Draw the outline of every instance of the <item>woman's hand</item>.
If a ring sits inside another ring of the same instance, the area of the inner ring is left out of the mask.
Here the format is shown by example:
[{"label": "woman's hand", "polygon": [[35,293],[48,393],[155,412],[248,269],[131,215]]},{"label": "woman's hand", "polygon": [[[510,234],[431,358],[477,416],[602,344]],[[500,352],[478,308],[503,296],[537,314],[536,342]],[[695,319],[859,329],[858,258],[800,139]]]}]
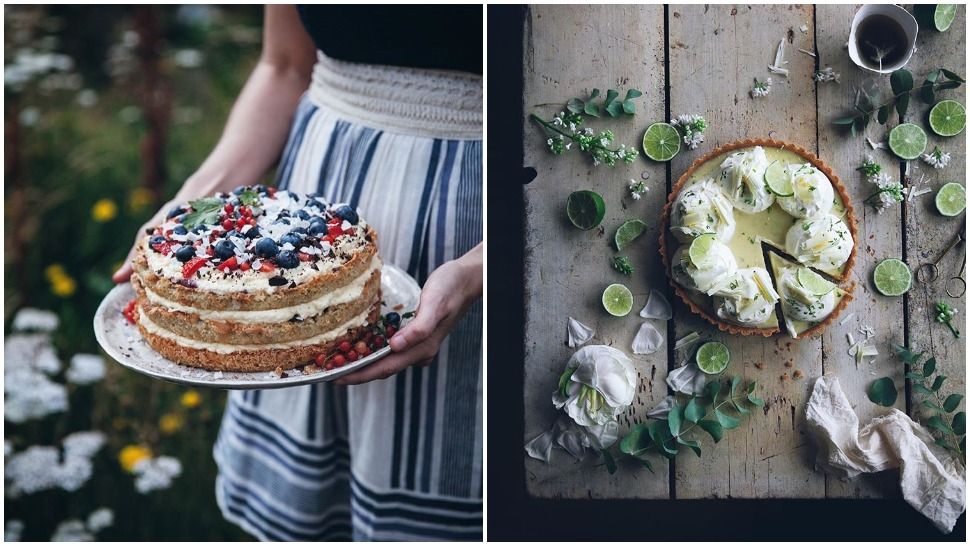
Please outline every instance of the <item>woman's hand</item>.
[{"label": "woman's hand", "polygon": [[389,377],[411,366],[428,366],[439,351],[440,344],[471,305],[482,296],[483,251],[481,243],[460,258],[443,264],[429,276],[422,290],[416,316],[388,341],[392,354],[373,364],[338,379],[336,383],[340,385],[358,384]]},{"label": "woman's hand", "polygon": [[134,242],[123,264],[112,276],[112,281],[118,284],[128,282],[133,271],[132,266],[132,261],[137,246],[142,240],[146,233],[147,229],[156,227],[164,223],[167,213],[174,205],[170,202],[162,206],[160,210],[136,231]]}]

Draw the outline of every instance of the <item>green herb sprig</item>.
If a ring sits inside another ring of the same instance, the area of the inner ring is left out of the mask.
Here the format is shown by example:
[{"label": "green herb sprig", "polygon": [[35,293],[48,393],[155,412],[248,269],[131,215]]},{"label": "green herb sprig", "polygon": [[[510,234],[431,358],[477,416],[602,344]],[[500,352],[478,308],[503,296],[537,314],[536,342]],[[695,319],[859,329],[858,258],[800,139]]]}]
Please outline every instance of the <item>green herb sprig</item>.
[{"label": "green herb sprig", "polygon": [[240,202],[244,205],[249,206],[254,206],[258,205],[260,201],[258,193],[254,190],[248,189],[242,192],[239,197]]},{"label": "green herb sprig", "polygon": [[628,257],[624,256],[617,256],[613,258],[612,265],[616,270],[622,274],[627,276],[631,276],[634,271],[634,267],[632,263]]},{"label": "green herb sprig", "polygon": [[[653,420],[635,425],[618,443],[620,452],[618,456],[632,459],[653,473],[652,463],[645,456],[653,451],[671,460],[679,454],[679,446],[684,446],[692,451],[699,457],[702,451],[699,441],[689,433],[698,428],[709,434],[716,444],[722,439],[725,431],[739,427],[743,416],[750,414],[753,407],[763,407],[765,402],[755,394],[756,380],[743,385],[742,377],[733,376],[728,383],[714,380],[707,384],[703,394],[692,396],[676,402],[669,412],[666,420]],[[608,471],[612,474],[616,469],[615,458],[609,450],[602,450],[602,454]]]},{"label": "green herb sprig", "polygon": [[628,164],[633,162],[639,154],[637,148],[621,145],[617,148],[611,147],[615,137],[612,131],[606,130],[596,134],[589,128],[582,128],[583,119],[581,115],[574,113],[561,112],[549,122],[534,114],[530,114],[530,119],[541,125],[547,134],[547,145],[553,154],[561,155],[575,143],[581,151],[589,153],[593,160],[594,166],[604,164],[610,167],[615,166],[618,160]]},{"label": "green herb sprig", "polygon": [[191,229],[200,225],[214,224],[217,222],[219,214],[225,204],[221,199],[213,197],[207,197],[189,201],[189,205],[193,210],[187,213],[182,223],[187,229]]},{"label": "green herb sprig", "polygon": [[832,121],[834,125],[849,126],[853,137],[860,132],[864,133],[873,116],[879,124],[886,124],[894,107],[901,121],[905,117],[911,95],[915,92],[923,102],[931,105],[935,100],[935,94],[940,91],[957,88],[965,81],[961,76],[947,69],[939,68],[929,73],[921,86],[914,88],[914,81],[912,73],[904,69],[900,69],[893,72],[890,77],[890,82],[893,95],[885,102],[881,104],[875,104],[872,97],[865,94],[860,95],[854,107],[857,112],[852,115],[838,118]]},{"label": "green herb sprig", "polygon": [[594,88],[587,99],[573,98],[568,101],[566,107],[573,114],[584,114],[594,117],[600,117],[604,112],[612,117],[618,117],[622,114],[634,115],[636,110],[633,99],[642,96],[642,92],[636,89],[629,89],[623,100],[619,100],[619,91],[610,88],[601,104],[594,103],[594,99],[600,96],[599,88]]},{"label": "green herb sprig", "polygon": [[935,432],[935,444],[948,450],[960,457],[964,462],[966,457],[966,415],[963,411],[954,413],[963,399],[963,395],[955,393],[945,396],[940,392],[948,377],[937,373],[937,362],[933,356],[920,364],[924,353],[915,353],[907,347],[893,344],[893,349],[906,366],[905,378],[912,380],[912,391],[920,396],[920,405],[931,412],[925,424]]},{"label": "green herb sprig", "polygon": [[952,323],[952,319],[956,314],[956,310],[943,301],[937,301],[934,308],[936,313],[935,317],[935,321],[946,325],[951,332],[956,338],[960,338],[960,333]]}]

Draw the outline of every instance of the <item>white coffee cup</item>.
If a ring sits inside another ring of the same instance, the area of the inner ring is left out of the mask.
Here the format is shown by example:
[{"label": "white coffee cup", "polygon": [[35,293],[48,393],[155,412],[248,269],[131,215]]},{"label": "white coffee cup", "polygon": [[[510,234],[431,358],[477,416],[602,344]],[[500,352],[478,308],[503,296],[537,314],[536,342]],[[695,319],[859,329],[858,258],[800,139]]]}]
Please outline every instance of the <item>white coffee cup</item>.
[{"label": "white coffee cup", "polygon": [[[869,4],[859,8],[852,21],[848,42],[849,56],[856,65],[866,70],[884,74],[892,72],[906,65],[915,50],[915,45],[918,29],[917,21],[910,13],[901,7],[891,4]],[[900,25],[906,34],[907,50],[900,60],[891,65],[885,65],[880,68],[875,68],[863,58],[858,46],[858,41],[856,37],[857,28],[862,21],[872,15],[882,15],[890,17]]]}]

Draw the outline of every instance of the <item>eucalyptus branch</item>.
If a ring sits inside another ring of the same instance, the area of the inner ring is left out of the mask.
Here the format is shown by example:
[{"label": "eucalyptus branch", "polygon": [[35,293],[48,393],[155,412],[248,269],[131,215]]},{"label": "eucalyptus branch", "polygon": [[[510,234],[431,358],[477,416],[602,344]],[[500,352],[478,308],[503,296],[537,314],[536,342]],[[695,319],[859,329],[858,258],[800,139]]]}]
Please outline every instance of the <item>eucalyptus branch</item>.
[{"label": "eucalyptus branch", "polygon": [[[905,374],[905,378],[911,380],[913,391],[921,396],[920,405],[934,413],[924,423],[942,436],[936,438],[935,444],[957,454],[964,462],[966,455],[965,435],[966,431],[966,415],[964,411],[956,412],[964,396],[958,393],[950,394],[944,397],[941,390],[946,381],[947,377],[937,373],[936,359],[931,357],[921,364],[923,353],[915,353],[906,347],[894,345],[893,349],[905,364],[908,370]],[[932,377],[932,383],[926,383]],[[953,413],[952,419],[947,415]]]}]

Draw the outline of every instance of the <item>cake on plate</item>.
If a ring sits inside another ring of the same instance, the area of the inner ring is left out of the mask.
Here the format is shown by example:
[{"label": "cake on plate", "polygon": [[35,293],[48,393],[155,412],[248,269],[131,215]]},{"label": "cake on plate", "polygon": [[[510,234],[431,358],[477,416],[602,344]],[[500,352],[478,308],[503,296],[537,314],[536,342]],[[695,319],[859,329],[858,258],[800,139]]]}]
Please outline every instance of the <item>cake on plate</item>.
[{"label": "cake on plate", "polygon": [[744,140],[721,146],[695,161],[674,186],[663,209],[660,253],[674,291],[692,310],[722,330],[735,334],[769,336],[780,332],[779,315],[792,338],[812,336],[832,321],[850,301],[853,285],[849,280],[856,253],[854,212],[845,189],[837,175],[815,155],[797,146],[776,140]]},{"label": "cake on plate", "polygon": [[[314,361],[324,367],[330,355],[363,336],[380,319],[381,295],[381,261],[377,252],[377,234],[351,206],[327,203],[315,195],[300,195],[271,187],[255,186],[192,201],[170,211],[164,224],[150,229],[136,250],[131,281],[137,297],[126,311],[150,346],[168,359],[183,364],[213,370],[250,372],[288,369]],[[347,354],[356,358],[367,355],[341,349],[341,363]]]}]

